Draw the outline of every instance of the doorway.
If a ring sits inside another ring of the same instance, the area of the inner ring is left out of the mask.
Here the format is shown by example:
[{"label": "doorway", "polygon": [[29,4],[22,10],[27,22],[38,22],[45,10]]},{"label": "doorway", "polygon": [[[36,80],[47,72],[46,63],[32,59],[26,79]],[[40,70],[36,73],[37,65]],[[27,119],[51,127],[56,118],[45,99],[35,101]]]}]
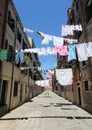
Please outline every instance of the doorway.
[{"label": "doorway", "polygon": [[0,101],[0,106],[2,106],[6,104],[6,101],[7,97],[6,99],[7,95],[7,91],[8,85],[8,81],[4,80],[3,80],[1,88],[1,92]]},{"label": "doorway", "polygon": [[82,106],[81,105],[81,95],[80,86],[78,84],[77,89],[78,100],[77,101],[78,105]]}]

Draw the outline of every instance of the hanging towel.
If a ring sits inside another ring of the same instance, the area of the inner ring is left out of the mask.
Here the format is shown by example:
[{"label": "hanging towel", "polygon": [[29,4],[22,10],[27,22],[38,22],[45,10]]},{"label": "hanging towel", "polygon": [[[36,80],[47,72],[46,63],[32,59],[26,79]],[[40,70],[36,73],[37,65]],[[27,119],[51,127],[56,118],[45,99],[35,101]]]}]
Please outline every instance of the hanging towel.
[{"label": "hanging towel", "polygon": [[67,68],[69,69],[56,69],[56,78],[60,84],[66,86],[67,85],[71,85],[73,81],[73,73],[71,68]]},{"label": "hanging towel", "polygon": [[88,60],[87,53],[85,47],[85,43],[81,44],[77,44],[76,46],[77,50],[78,58],[79,61],[84,61]]},{"label": "hanging towel", "polygon": [[73,35],[73,29],[68,25],[62,25],[62,36]]},{"label": "hanging towel", "polygon": [[70,62],[72,60],[76,60],[75,45],[68,45],[68,62]]},{"label": "hanging towel", "polygon": [[64,44],[64,39],[60,37],[53,36],[53,45],[56,46],[63,46]]},{"label": "hanging towel", "polygon": [[88,42],[90,43],[85,43],[85,48],[87,53],[87,57],[92,57],[92,42]]},{"label": "hanging towel", "polygon": [[7,59],[7,55],[8,51],[6,50],[0,50],[0,61],[3,61]]}]

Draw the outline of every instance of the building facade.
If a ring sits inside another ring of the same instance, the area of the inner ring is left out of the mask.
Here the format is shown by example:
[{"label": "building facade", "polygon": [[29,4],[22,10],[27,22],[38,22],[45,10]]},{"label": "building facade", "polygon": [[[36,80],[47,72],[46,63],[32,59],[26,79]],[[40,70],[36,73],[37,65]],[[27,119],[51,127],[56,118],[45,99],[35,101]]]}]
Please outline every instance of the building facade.
[{"label": "building facade", "polygon": [[[0,34],[3,34],[0,38],[1,52],[2,52],[0,64],[1,68],[0,83],[0,116],[13,109],[17,107],[27,101],[31,98],[35,96],[40,93],[41,93],[41,87],[36,86],[35,84],[35,80],[42,79],[41,71],[40,73],[37,69],[41,64],[37,56],[37,54],[29,54],[24,53],[23,49],[34,48],[35,46],[33,40],[29,40],[25,32],[21,21],[14,5],[12,0],[9,0],[8,3],[6,1],[2,1],[2,0],[0,2],[0,6],[3,5],[1,6],[5,7],[0,10],[1,15],[3,12],[4,16],[0,22],[0,26],[2,26],[1,30],[0,29]],[[37,68],[34,70],[35,66]],[[2,27],[3,22],[4,24]],[[2,39],[3,36],[3,41]]]},{"label": "building facade", "polygon": [[[92,11],[92,0],[82,0],[78,1],[74,1],[74,5],[73,3],[74,6],[73,6],[75,10],[76,4],[77,6],[77,7],[75,11],[74,10],[75,14],[76,19],[75,22],[76,24],[81,23],[83,30],[84,31],[80,34],[79,35],[78,37],[79,43],[85,43],[92,42],[92,32],[91,34],[92,30],[92,14],[89,13]],[[91,74],[92,70],[92,59],[91,57],[86,61],[84,61],[79,63],[80,67],[81,83],[81,106],[88,111],[92,113],[92,100],[91,102],[92,96],[92,72]]]},{"label": "building facade", "polygon": [[[72,102],[77,105],[78,105],[86,110],[91,113],[92,113],[92,60],[91,56],[87,61],[79,62],[78,59],[75,63],[74,61],[70,63],[67,62],[67,57],[62,57],[58,56],[57,59],[57,68],[61,69],[62,68],[67,68],[72,67],[73,73],[73,84],[70,86],[61,86],[56,80],[55,84],[55,88],[52,90],[54,91],[58,94],[64,97]],[[67,38],[73,38],[78,40],[78,44],[81,43],[81,44],[84,43],[92,42],[92,14],[89,12],[92,12],[92,0],[73,0],[71,7],[68,9],[67,14],[68,14],[67,25],[77,25],[81,24],[82,26],[82,32],[74,31],[74,34],[71,36],[67,36]],[[53,82],[53,84],[55,80],[55,76]]]},{"label": "building facade", "polygon": [[[3,46],[4,39],[5,33],[5,28],[6,26],[5,25],[6,21],[5,23],[6,19],[6,14],[8,6],[8,0],[0,0],[0,50],[2,50]],[[0,107],[2,103],[1,101],[2,97],[1,93],[2,89],[1,86],[2,80],[1,76],[2,78],[2,63],[0,60]],[[3,113],[3,110],[6,110],[6,107],[5,106],[1,108],[1,112],[0,113]]]}]

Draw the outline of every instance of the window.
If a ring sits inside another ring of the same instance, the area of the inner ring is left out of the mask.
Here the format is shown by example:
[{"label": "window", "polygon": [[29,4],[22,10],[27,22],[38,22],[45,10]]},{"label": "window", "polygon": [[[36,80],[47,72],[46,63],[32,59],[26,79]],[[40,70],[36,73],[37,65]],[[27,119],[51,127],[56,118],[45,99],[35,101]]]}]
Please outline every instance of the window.
[{"label": "window", "polygon": [[11,12],[9,10],[8,15],[8,23],[12,31],[14,32],[15,24],[15,22],[11,15]]},{"label": "window", "polygon": [[5,43],[5,47],[3,48],[8,49],[8,40],[6,38]]},{"label": "window", "polygon": [[83,61],[82,64],[82,66],[85,66],[86,65],[86,61]]},{"label": "window", "polygon": [[88,81],[84,81],[84,87],[85,91],[89,91]]},{"label": "window", "polygon": [[64,87],[62,86],[60,86],[60,90],[63,91],[64,91]]},{"label": "window", "polygon": [[17,96],[18,92],[18,81],[15,81],[14,84],[14,91],[13,96]]},{"label": "window", "polygon": [[17,34],[17,38],[19,42],[20,44],[21,42],[22,37],[20,31],[19,33],[19,29],[18,28]]},{"label": "window", "polygon": [[24,39],[23,38],[23,43],[22,47],[23,49],[27,48],[27,45]]},{"label": "window", "polygon": [[27,92],[27,85],[25,85],[25,95]]},{"label": "window", "polygon": [[33,75],[33,80],[35,80],[36,82],[37,78],[36,75]]},{"label": "window", "polygon": [[9,46],[7,58],[7,61],[10,62],[12,62],[12,60],[15,61],[15,51],[14,51],[12,46],[10,44]]},{"label": "window", "polygon": [[78,4],[78,0],[76,0],[76,13],[78,13],[79,5]]},{"label": "window", "polygon": [[56,85],[56,90],[58,90],[58,87]]},{"label": "window", "polygon": [[79,39],[81,36],[83,32],[79,31],[78,30],[78,34],[77,38]]},{"label": "window", "polygon": [[33,62],[33,66],[36,67],[36,62]]}]

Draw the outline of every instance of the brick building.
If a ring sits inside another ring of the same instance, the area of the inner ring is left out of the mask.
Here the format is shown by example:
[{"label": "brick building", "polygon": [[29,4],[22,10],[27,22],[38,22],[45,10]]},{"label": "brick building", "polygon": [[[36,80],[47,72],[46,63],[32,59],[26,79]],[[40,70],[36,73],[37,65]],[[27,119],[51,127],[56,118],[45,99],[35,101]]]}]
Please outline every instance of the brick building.
[{"label": "brick building", "polygon": [[[92,113],[92,58],[90,58],[86,61],[80,62],[78,60],[75,62],[68,63],[67,61],[67,57],[64,57],[58,56],[57,64],[57,68],[65,68],[72,67],[73,71],[73,84],[70,86],[62,86],[56,81],[54,76],[53,82],[55,86],[53,89],[56,93],[66,98],[71,101],[75,104],[78,105],[86,110],[91,113]],[[92,12],[92,0],[73,0],[71,7],[68,9],[67,14],[68,14],[67,25],[77,25],[81,24],[82,26],[82,32],[74,31],[74,34],[70,36],[67,36],[67,38],[73,38],[78,40],[78,43],[85,43],[92,42],[92,13],[89,12]]]},{"label": "brick building", "polygon": [[[81,0],[79,1],[77,0],[73,2],[73,7],[75,10],[74,9],[75,24],[81,23],[83,30],[83,32],[78,35],[77,36],[77,37],[79,41],[79,43],[85,43],[92,42],[92,15],[90,12],[92,12],[92,0]],[[86,61],[84,61],[79,63],[80,67],[81,85],[81,106],[88,111],[92,113],[92,59],[91,57]]]}]

